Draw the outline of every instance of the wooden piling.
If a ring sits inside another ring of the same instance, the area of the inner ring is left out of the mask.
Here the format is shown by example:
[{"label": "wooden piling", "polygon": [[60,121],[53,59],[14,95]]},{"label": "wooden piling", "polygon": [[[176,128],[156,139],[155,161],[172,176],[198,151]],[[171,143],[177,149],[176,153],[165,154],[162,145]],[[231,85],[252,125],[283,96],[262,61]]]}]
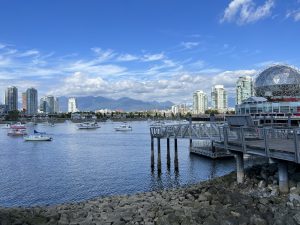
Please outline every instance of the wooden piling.
[{"label": "wooden piling", "polygon": [[160,138],[157,138],[157,154],[158,152],[157,159],[157,169],[158,173],[161,173],[161,151]]},{"label": "wooden piling", "polygon": [[177,142],[177,138],[175,138],[174,141],[174,167],[175,171],[178,171],[178,167],[179,169],[178,164],[178,153]]},{"label": "wooden piling", "polygon": [[170,170],[170,140],[171,139],[167,138],[167,169]]},{"label": "wooden piling", "polygon": [[151,169],[154,170],[154,163],[155,165],[154,158],[154,139],[155,138],[151,137]]}]

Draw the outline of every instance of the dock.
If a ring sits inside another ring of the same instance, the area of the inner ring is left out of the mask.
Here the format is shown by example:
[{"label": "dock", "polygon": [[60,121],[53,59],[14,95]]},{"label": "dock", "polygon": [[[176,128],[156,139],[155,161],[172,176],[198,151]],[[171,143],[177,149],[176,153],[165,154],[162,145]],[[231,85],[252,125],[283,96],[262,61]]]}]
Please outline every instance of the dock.
[{"label": "dock", "polygon": [[167,140],[167,164],[170,165],[170,139],[174,139],[174,150],[175,156],[174,163],[174,168],[178,170],[178,153],[177,143],[178,139],[189,139],[190,152],[213,158],[234,156],[236,160],[237,182],[242,184],[244,177],[244,154],[252,155],[267,158],[271,162],[277,162],[279,171],[279,187],[282,192],[288,192],[288,178],[287,167],[288,163],[292,163],[298,166],[300,163],[300,145],[299,140],[300,128],[286,128],[260,127],[254,126],[251,117],[243,117],[233,116],[226,119],[228,123],[207,122],[193,123],[191,122],[184,124],[164,125],[150,128],[151,142],[151,168],[154,169],[154,139],[157,139],[158,156],[157,157],[157,170],[161,173],[161,149],[160,144],[161,140]]}]

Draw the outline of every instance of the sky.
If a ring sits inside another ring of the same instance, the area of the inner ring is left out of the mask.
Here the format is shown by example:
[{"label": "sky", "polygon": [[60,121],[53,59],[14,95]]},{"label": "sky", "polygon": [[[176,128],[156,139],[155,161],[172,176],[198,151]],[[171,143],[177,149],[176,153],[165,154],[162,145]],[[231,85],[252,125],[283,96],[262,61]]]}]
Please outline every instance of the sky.
[{"label": "sky", "polygon": [[300,67],[300,0],[162,0],[29,0],[25,1],[9,0],[0,0],[0,99],[3,100],[5,88],[12,85],[17,86],[20,93],[31,87],[38,88],[39,97],[50,94],[57,96],[103,96],[113,98],[129,97],[142,100],[171,101],[175,103],[185,103],[192,102],[192,93],[197,90],[203,90],[209,94],[212,86],[216,84],[223,84],[228,91],[230,97],[234,97],[234,89],[237,78],[244,75],[255,76],[264,69],[271,65],[280,63]]}]

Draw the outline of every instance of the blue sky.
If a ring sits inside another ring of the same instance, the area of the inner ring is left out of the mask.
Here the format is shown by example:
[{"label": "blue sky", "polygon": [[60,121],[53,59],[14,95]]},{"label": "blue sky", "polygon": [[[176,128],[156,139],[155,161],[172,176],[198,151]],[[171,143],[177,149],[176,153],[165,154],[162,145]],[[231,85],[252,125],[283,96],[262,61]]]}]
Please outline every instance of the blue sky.
[{"label": "blue sky", "polygon": [[73,96],[91,95],[117,98],[125,96],[145,100],[170,100],[177,103],[192,101],[192,92],[199,89],[209,92],[212,85],[223,83],[233,97],[236,78],[242,75],[255,75],[269,65],[276,63],[290,64],[296,67],[300,67],[300,0],[294,0],[185,0],[96,0],[51,0],[46,1],[34,0],[21,1],[13,0],[0,0],[0,97],[3,98],[4,90],[8,85],[16,85],[22,91],[31,86],[38,88],[40,98],[46,94]]}]

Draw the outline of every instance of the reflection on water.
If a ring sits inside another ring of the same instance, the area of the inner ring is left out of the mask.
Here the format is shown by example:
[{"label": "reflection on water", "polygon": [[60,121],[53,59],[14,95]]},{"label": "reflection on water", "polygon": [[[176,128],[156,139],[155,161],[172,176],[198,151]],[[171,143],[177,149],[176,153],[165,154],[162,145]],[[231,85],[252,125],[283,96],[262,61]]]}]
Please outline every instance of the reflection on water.
[{"label": "reflection on water", "polygon": [[2,146],[0,153],[0,205],[3,206],[56,204],[66,202],[78,201],[99,196],[126,194],[177,187],[187,184],[191,184],[214,177],[223,175],[233,170],[235,165],[233,159],[221,160],[212,160],[189,154],[188,145],[188,140],[178,140],[178,170],[175,169],[174,163],[175,159],[174,140],[170,140],[170,165],[167,164],[167,140],[161,140],[161,174],[157,169],[157,146],[155,142],[154,160],[155,166],[151,171],[151,142],[148,122],[132,122],[133,132],[115,132],[113,128],[121,124],[118,123],[102,123],[100,129],[94,130],[77,130],[75,124],[71,123],[58,124],[52,127],[39,124],[35,127],[31,127],[29,133],[35,129],[53,134],[53,142],[25,142],[20,138],[14,138],[6,136],[6,130],[0,128],[0,142]]}]

